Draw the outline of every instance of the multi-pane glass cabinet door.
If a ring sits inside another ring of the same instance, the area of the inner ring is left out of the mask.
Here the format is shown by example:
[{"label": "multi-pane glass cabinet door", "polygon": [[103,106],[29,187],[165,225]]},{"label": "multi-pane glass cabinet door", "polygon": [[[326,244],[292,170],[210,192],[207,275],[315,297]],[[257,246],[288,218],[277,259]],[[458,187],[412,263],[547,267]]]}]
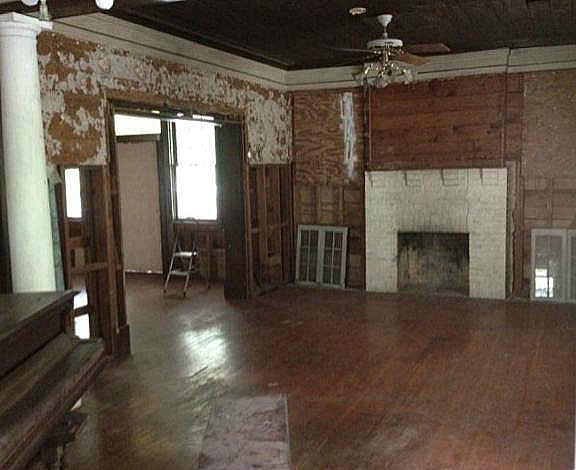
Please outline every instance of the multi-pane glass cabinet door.
[{"label": "multi-pane glass cabinet door", "polygon": [[347,243],[347,227],[311,225],[298,225],[298,231],[296,261],[296,282],[303,284],[318,284],[323,286],[338,287],[344,288],[345,284]]},{"label": "multi-pane glass cabinet door", "polygon": [[567,252],[568,260],[568,299],[566,299],[570,302],[576,302],[576,230],[567,230],[567,242],[568,254]]},{"label": "multi-pane glass cabinet door", "polygon": [[535,300],[542,300],[562,302],[568,301],[576,302],[576,230],[548,229],[533,229],[532,234],[531,248],[532,258],[532,275],[531,298]]}]

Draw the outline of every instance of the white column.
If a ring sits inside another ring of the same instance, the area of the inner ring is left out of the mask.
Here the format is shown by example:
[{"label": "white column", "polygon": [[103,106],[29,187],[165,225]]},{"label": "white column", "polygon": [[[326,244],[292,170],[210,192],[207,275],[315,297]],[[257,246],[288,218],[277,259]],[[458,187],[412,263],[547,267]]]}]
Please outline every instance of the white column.
[{"label": "white column", "polygon": [[0,94],[2,114],[2,137],[3,143],[9,241],[13,288],[14,292],[49,291],[55,289],[55,275],[44,140],[41,107],[37,50],[37,35],[43,29],[49,29],[52,25],[17,13],[0,14]]}]

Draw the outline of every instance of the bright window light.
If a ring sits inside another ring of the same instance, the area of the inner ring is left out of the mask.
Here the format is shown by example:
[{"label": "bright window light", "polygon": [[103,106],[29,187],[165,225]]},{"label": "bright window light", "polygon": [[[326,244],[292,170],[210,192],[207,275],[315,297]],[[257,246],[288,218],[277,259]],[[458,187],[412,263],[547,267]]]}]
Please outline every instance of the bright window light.
[{"label": "bright window light", "polygon": [[540,298],[554,298],[554,278],[550,277],[535,277],[535,297]]},{"label": "bright window light", "polygon": [[176,130],[176,166],[175,170],[176,186],[176,196],[177,218],[182,219],[217,220],[216,152],[214,123],[206,122],[179,120],[175,122]]},{"label": "bright window light", "polygon": [[80,183],[80,173],[78,168],[72,168],[68,169],[65,169],[64,174],[66,198],[66,210],[68,218],[82,218],[81,190]]},{"label": "bright window light", "polygon": [[117,114],[114,115],[115,126],[115,135],[117,136],[161,134],[161,122],[159,118],[154,118]]}]

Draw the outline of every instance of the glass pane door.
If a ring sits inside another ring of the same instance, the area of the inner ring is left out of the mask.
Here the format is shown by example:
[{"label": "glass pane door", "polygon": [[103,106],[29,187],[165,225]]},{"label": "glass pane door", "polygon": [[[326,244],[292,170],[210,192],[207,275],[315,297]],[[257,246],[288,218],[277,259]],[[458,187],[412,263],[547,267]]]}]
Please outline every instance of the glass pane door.
[{"label": "glass pane door", "polygon": [[568,233],[568,288],[568,300],[572,302],[576,302],[576,230],[569,230]]},{"label": "glass pane door", "polygon": [[565,255],[564,251],[565,241],[565,232],[549,230],[534,230],[532,236],[532,242],[533,270],[532,275],[533,279],[532,292],[532,298],[539,300],[554,300],[559,301],[563,300],[565,296],[564,287],[565,278],[564,271],[564,263]]},{"label": "glass pane door", "polygon": [[317,230],[301,230],[300,235],[299,268],[299,281],[306,282],[316,282],[318,259],[318,236],[319,234]]}]

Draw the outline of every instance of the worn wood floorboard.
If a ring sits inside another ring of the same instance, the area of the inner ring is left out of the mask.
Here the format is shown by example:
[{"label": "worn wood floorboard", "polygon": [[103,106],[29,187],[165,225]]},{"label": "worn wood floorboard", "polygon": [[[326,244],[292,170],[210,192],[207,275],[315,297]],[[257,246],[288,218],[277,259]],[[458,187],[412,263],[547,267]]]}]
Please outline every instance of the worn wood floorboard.
[{"label": "worn wood floorboard", "polygon": [[78,469],[195,469],[211,404],[216,398],[284,392],[288,395],[293,470],[387,469],[414,470],[572,470],[574,439],[575,354],[576,308],[568,306],[486,301],[452,298],[382,295],[307,289],[285,288],[250,301],[230,305],[222,299],[222,289],[196,290],[186,300],[161,296],[161,280],[139,277],[128,280],[128,306],[133,356],[108,367],[84,399],[84,410],[91,414],[86,428],[69,449],[69,466]]}]

